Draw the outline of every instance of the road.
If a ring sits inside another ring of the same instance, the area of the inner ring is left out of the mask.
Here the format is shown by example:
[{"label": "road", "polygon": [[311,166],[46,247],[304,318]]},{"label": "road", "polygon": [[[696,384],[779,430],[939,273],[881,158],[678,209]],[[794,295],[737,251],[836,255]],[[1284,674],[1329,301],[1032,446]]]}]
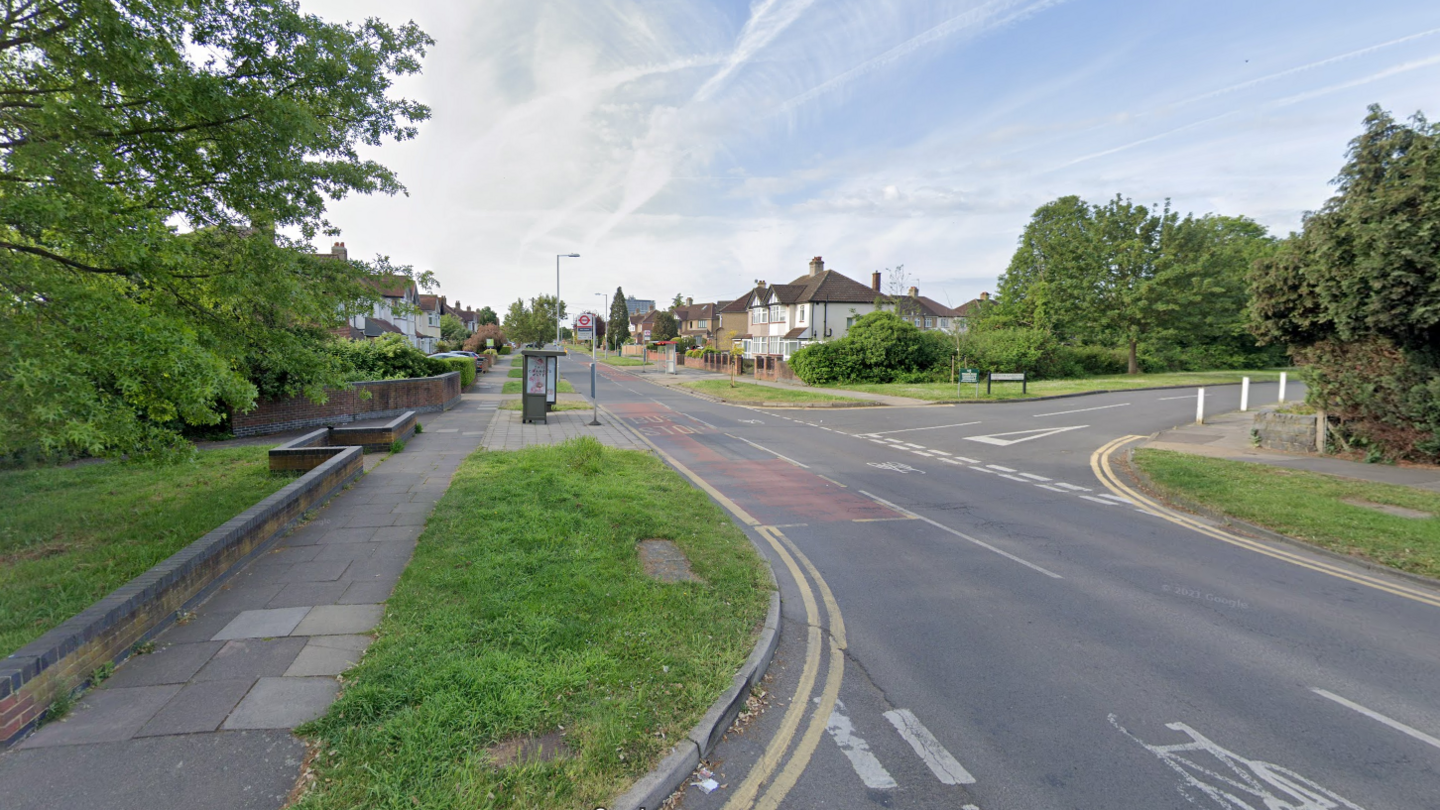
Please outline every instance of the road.
[{"label": "road", "polygon": [[[600,400],[735,512],[776,567],[785,619],[766,711],[744,733],[731,735],[712,756],[721,788],[708,795],[690,787],[684,808],[812,807],[975,808],[1440,808],[1440,592],[1377,575],[1303,555],[1283,559],[1223,542],[1136,508],[1105,489],[1091,469],[1091,455],[1112,440],[1193,421],[1194,391],[1144,391],[1022,403],[843,410],[755,409],[710,403],[605,367]],[[1238,408],[1238,386],[1208,390],[1212,413]],[[588,365],[570,357],[561,368],[575,382],[588,378]],[[1274,385],[1254,388],[1252,402],[1273,401]]]}]

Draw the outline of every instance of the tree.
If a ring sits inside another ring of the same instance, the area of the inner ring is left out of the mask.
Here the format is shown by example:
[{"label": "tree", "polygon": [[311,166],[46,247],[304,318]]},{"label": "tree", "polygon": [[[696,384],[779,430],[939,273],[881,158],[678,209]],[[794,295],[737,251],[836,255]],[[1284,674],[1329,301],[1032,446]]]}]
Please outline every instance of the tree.
[{"label": "tree", "polygon": [[1286,345],[1305,369],[1311,400],[1340,418],[1345,434],[1382,455],[1440,460],[1440,230],[1435,227],[1440,206],[1440,130],[1418,114],[1405,125],[1377,106],[1369,107],[1364,131],[1350,143],[1346,162],[1335,181],[1338,193],[1304,221],[1302,233],[1291,235],[1275,254],[1257,262],[1251,275],[1253,331],[1264,341]]},{"label": "tree", "polygon": [[496,313],[488,305],[481,308],[477,313],[477,326],[481,325],[492,324],[498,325],[500,322]]},{"label": "tree", "polygon": [[672,300],[670,310],[672,313],[676,310],[685,306],[684,296],[678,292]]},{"label": "tree", "polygon": [[678,323],[672,312],[660,311],[655,314],[651,334],[652,341],[673,340],[679,335]]},{"label": "tree", "polygon": [[358,154],[359,147],[412,138],[429,111],[422,105],[387,95],[394,76],[416,73],[430,39],[411,23],[395,29],[374,20],[358,26],[328,23],[283,0],[159,0],[146,2],[73,1],[8,4],[0,18],[0,326],[0,453],[36,446],[47,452],[154,455],[181,448],[180,427],[219,423],[230,408],[246,409],[267,386],[323,397],[324,386],[344,381],[343,369],[324,353],[322,335],[343,316],[364,310],[375,294],[364,284],[379,268],[306,256],[305,243],[329,227],[323,217],[326,201],[350,193],[394,193],[403,189],[391,170]]},{"label": "tree", "polygon": [[629,314],[624,294],[622,288],[617,286],[611,305],[610,316],[610,321],[613,325],[607,338],[609,349],[614,350],[630,339]]},{"label": "tree", "polygon": [[894,306],[896,314],[903,320],[913,323],[922,313],[918,300],[910,295],[909,290],[912,285],[911,279],[905,270],[903,265],[897,265],[892,271],[889,267],[884,271],[889,300],[885,302]]},{"label": "tree", "polygon": [[[504,329],[511,339],[520,343],[546,343],[554,340],[556,333],[556,298],[552,295],[543,295],[531,299],[528,306],[523,299],[518,299],[510,305],[504,320]],[[566,316],[563,301],[560,306],[560,318]]]},{"label": "tree", "polygon": [[[505,332],[496,324],[486,324],[479,327],[462,345],[465,350],[477,352],[482,352],[487,348],[494,348],[498,350],[501,346],[505,345],[507,341]],[[487,340],[493,342],[487,344]]]},{"label": "tree", "polygon": [[469,331],[458,317],[447,312],[441,318],[441,332],[442,340],[453,343],[461,342],[469,335]]}]

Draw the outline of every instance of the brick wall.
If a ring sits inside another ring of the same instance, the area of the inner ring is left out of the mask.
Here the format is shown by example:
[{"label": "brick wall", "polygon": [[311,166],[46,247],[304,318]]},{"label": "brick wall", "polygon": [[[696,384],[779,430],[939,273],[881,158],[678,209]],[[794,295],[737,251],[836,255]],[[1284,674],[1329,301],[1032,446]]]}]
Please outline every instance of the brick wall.
[{"label": "brick wall", "polygon": [[789,365],[779,355],[756,355],[754,359],[754,379],[779,382],[800,382]]},{"label": "brick wall", "polygon": [[[326,404],[318,405],[303,397],[261,401],[254,410],[246,413],[231,413],[232,432],[238,437],[260,435],[379,418],[392,418],[410,410],[423,413],[447,410],[458,403],[461,393],[459,372],[449,372],[439,376],[398,380],[356,382],[350,389],[330,391]],[[368,392],[370,396],[365,398],[361,392]]]},{"label": "brick wall", "polygon": [[136,644],[152,638],[175,622],[180,612],[203,601],[243,562],[259,552],[306,511],[326,500],[362,471],[362,449],[346,447],[323,464],[200,539],[0,662],[0,749],[12,744],[33,728],[53,700],[60,694],[83,686],[99,666],[125,660]]}]

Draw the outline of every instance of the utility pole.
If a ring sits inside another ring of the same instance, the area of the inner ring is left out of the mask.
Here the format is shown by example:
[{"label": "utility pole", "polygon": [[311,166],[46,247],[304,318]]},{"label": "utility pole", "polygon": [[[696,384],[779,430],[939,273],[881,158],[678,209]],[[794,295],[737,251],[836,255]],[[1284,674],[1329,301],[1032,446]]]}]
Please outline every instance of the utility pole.
[{"label": "utility pole", "polygon": [[560,284],[560,258],[580,258],[579,254],[571,253],[573,254],[557,254],[556,261],[556,302],[555,309],[557,321],[556,341],[557,349],[561,341],[561,313]]}]

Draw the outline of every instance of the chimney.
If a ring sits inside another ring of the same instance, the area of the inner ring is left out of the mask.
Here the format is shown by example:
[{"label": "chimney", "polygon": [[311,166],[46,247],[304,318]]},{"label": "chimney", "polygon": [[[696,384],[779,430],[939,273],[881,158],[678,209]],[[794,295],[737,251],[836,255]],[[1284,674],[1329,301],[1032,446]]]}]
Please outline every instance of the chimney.
[{"label": "chimney", "polygon": [[874,271],[872,274],[872,289],[877,292],[879,292],[881,287],[881,271]]},{"label": "chimney", "polygon": [[908,293],[909,297],[914,298],[918,298],[918,288],[914,286],[910,286]]},{"label": "chimney", "polygon": [[693,297],[688,297],[688,295],[685,299],[685,304],[687,307],[693,305]]},{"label": "chimney", "polygon": [[824,271],[824,263],[822,257],[816,256],[810,261],[809,270],[809,275],[813,276],[818,275]]},{"label": "chimney", "polygon": [[332,248],[331,255],[343,261],[348,259],[348,255],[344,242],[334,242]]},{"label": "chimney", "polygon": [[981,301],[988,301],[990,294],[987,292],[981,292],[979,296]]}]

